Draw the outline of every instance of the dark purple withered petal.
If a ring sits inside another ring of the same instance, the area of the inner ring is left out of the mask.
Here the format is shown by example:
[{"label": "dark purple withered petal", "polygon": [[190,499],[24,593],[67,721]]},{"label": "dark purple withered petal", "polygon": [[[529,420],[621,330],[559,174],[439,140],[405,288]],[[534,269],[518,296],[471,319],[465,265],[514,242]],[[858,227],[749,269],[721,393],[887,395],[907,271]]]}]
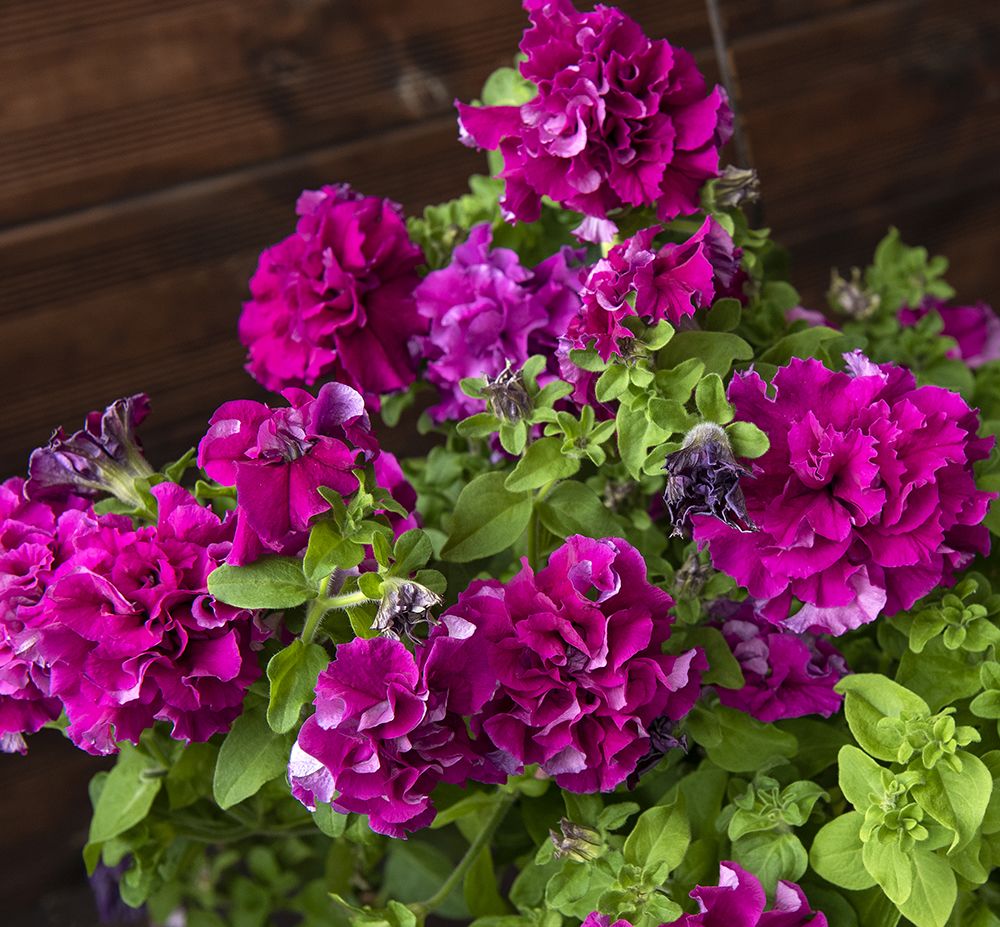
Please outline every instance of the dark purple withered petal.
[{"label": "dark purple withered petal", "polygon": [[389,583],[385,591],[371,629],[390,639],[400,640],[403,636],[416,641],[415,630],[422,625],[429,627],[437,622],[436,618],[430,614],[430,608],[440,604],[442,600],[440,596],[419,583],[406,581]]},{"label": "dark purple withered petal", "polygon": [[677,735],[677,723],[665,715],[654,720],[649,727],[650,744],[647,752],[638,762],[634,771],[626,781],[628,789],[634,789],[642,776],[653,770],[670,750],[677,749],[687,752],[688,748],[688,742],[685,734]]},{"label": "dark purple withered petal", "polygon": [[62,428],[56,429],[46,446],[35,449],[29,458],[29,477],[24,493],[32,500],[64,498],[68,493],[92,497],[111,492],[137,478],[151,475],[153,471],[143,455],[135,429],[149,414],[150,406],[148,395],[140,393],[117,400],[100,413],[95,411],[88,415],[83,429],[68,436]]},{"label": "dark purple withered petal", "polygon": [[672,536],[691,536],[692,516],[703,515],[718,518],[726,524],[743,531],[753,530],[754,526],[747,512],[743,493],[739,481],[740,477],[750,475],[750,471],[735,460],[724,432],[720,427],[711,423],[701,423],[689,432],[681,449],[667,456],[665,463],[667,482],[664,498]]},{"label": "dark purple withered petal", "polygon": [[132,908],[121,899],[119,887],[120,879],[130,864],[127,858],[112,868],[100,862],[89,880],[100,924],[108,925],[140,924],[146,921],[145,908]]}]

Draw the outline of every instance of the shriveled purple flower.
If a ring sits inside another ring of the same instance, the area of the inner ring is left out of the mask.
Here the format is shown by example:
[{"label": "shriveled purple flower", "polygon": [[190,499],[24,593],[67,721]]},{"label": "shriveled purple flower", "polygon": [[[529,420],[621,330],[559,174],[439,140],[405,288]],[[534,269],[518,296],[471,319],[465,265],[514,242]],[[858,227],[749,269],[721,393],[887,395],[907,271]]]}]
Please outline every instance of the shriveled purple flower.
[{"label": "shriveled purple flower", "polygon": [[241,400],[224,403],[212,416],[208,431],[198,447],[198,463],[216,482],[237,488],[238,507],[237,530],[229,563],[248,564],[263,553],[296,554],[306,545],[310,519],[330,508],[318,491],[322,486],[346,495],[357,489],[357,480],[351,471],[379,452],[360,393],[341,383],[325,383],[315,397],[303,390],[287,389],[282,394],[290,406],[276,409],[255,401]]},{"label": "shriveled purple flower", "polygon": [[782,630],[756,615],[751,602],[738,603],[722,603],[713,610],[726,641],[744,673],[745,685],[739,689],[717,688],[721,704],[743,711],[764,722],[817,714],[828,717],[839,710],[843,697],[834,691],[834,686],[848,671],[844,657],[828,640],[807,632],[798,633]]},{"label": "shriveled purple flower", "polygon": [[667,478],[664,496],[667,518],[672,526],[671,536],[690,536],[693,517],[697,515],[711,516],[740,531],[753,530],[754,526],[747,512],[745,500],[740,484],[740,477],[749,475],[750,471],[735,460],[727,437],[723,429],[714,423],[704,422],[693,427],[686,436],[681,449],[667,456],[665,463]]},{"label": "shriveled purple flower", "polygon": [[466,144],[501,151],[505,165],[499,176],[507,181],[500,207],[508,221],[536,221],[543,195],[590,218],[585,230],[609,240],[615,226],[607,218],[612,211],[631,206],[654,206],[661,221],[697,211],[702,183],[718,175],[719,150],[732,133],[732,116],[724,91],[719,87],[709,90],[690,53],[663,40],[648,40],[637,23],[616,8],[599,5],[591,13],[579,13],[569,0],[523,0],[533,25],[523,35],[521,74],[538,87],[535,97],[521,106],[472,107],[458,102],[461,137]]},{"label": "shriveled purple flower", "polygon": [[650,748],[650,727],[659,717],[682,718],[696,699],[705,656],[695,648],[677,656],[662,654],[662,645],[670,634],[672,599],[648,582],[641,554],[622,539],[573,536],[550,556],[548,566],[535,575],[528,564],[506,585],[494,580],[474,582],[445,613],[430,639],[430,651],[444,649],[439,671],[456,686],[484,684],[468,702],[473,707],[472,730],[489,738],[499,752],[498,761],[510,771],[536,763],[563,788],[578,792],[609,791],[626,779]]},{"label": "shriveled purple flower", "polygon": [[38,633],[24,626],[23,613],[41,600],[61,557],[58,519],[63,512],[85,510],[90,504],[76,496],[50,502],[29,501],[23,496],[24,480],[13,477],[0,485],[0,752],[26,752],[25,734],[33,733],[59,716],[62,707],[58,699],[49,695],[48,669],[37,658]]},{"label": "shriveled purple flower", "polygon": [[759,178],[756,170],[727,165],[715,183],[715,203],[723,208],[738,207],[745,203],[753,203],[758,201],[760,194]]},{"label": "shriveled purple flower", "polygon": [[[771,449],[754,463],[755,478],[743,484],[748,513],[760,530],[746,534],[711,516],[693,516],[695,539],[709,546],[714,565],[746,587],[764,618],[797,631],[816,630],[837,634],[908,607],[935,587],[954,583],[956,573],[990,548],[989,532],[982,523],[993,494],[976,490],[973,463],[987,457],[995,439],[977,437],[978,416],[959,395],[935,386],[917,386],[912,373],[892,365],[876,365],[856,351],[846,356],[847,372],[833,372],[816,360],[794,359],[773,376],[771,391],[756,373],[738,374],[728,387],[739,420],[751,421],[767,434]],[[803,604],[792,613],[793,598]]]},{"label": "shriveled purple flower", "polygon": [[[531,354],[553,355],[559,337],[579,308],[579,271],[574,265],[582,259],[582,253],[565,247],[532,269],[523,266],[514,250],[490,247],[493,235],[487,223],[472,228],[468,240],[455,249],[450,265],[427,275],[415,292],[419,311],[429,322],[429,335],[416,341],[420,353],[429,360],[426,378],[438,387],[443,400],[428,411],[436,421],[459,419],[483,410],[483,402],[463,394],[459,384],[464,377],[501,377],[509,368],[518,369]],[[554,359],[549,373],[558,373]]]},{"label": "shriveled purple flower", "polygon": [[418,627],[430,627],[437,621],[429,611],[442,603],[441,597],[420,583],[407,580],[397,580],[390,578],[384,581],[385,589],[371,629],[390,639],[399,640],[404,637],[415,641],[415,632]]},{"label": "shriveled purple flower", "polygon": [[757,877],[732,862],[721,862],[718,886],[697,886],[690,894],[698,903],[699,913],[685,915],[665,927],[827,927],[827,920],[822,913],[812,911],[804,893],[798,885],[782,880],[778,881],[773,907],[768,912],[766,895]]},{"label": "shriveled purple flower", "polygon": [[628,777],[627,782],[629,788],[634,788],[638,783],[641,777],[654,769],[665,756],[672,750],[679,749],[686,752],[688,748],[688,743],[686,735],[682,733],[678,733],[676,721],[666,716],[661,716],[653,721],[649,726],[649,747],[646,754],[639,760],[633,773]]},{"label": "shriveled purple flower", "polygon": [[658,248],[653,241],[661,229],[654,227],[646,228],[612,248],[607,256],[591,268],[582,289],[582,305],[579,315],[569,324],[568,337],[574,347],[583,348],[593,345],[605,361],[613,354],[624,354],[621,344],[634,336],[624,323],[625,319],[636,316],[649,324],[665,320],[675,324],[721,297],[740,297],[745,274],[740,267],[741,250],[735,247],[731,237],[714,218],[708,216],[694,235],[683,243],[667,243]]},{"label": "shriveled purple flower", "polygon": [[416,311],[412,293],[419,281],[417,269],[424,261],[422,250],[409,239],[400,207],[387,199],[361,195],[344,184],[303,192],[296,207],[299,218],[295,233],[263,252],[250,285],[252,297],[244,306],[239,328],[240,338],[249,350],[248,370],[263,386],[276,391],[291,386],[311,385],[321,378],[335,378],[349,384],[375,403],[378,395],[406,388],[415,378],[415,362],[408,350],[409,339],[426,331],[426,323]]},{"label": "shriveled purple flower", "polygon": [[138,501],[133,481],[151,475],[153,471],[143,455],[135,429],[149,414],[149,399],[144,393],[117,400],[102,412],[89,412],[82,430],[67,436],[62,428],[56,429],[46,446],[35,449],[29,458],[29,477],[24,492],[30,498],[36,500],[62,499],[69,495],[94,497],[104,494],[113,494],[126,501]]},{"label": "shriveled purple flower", "polygon": [[[446,692],[430,691],[413,655],[398,641],[380,638],[354,640],[338,647],[334,662],[320,675],[316,689],[316,712],[302,726],[290,759],[289,774],[293,795],[312,810],[318,802],[331,803],[337,811],[367,814],[372,830],[395,838],[430,825],[436,813],[429,795],[439,782],[463,784],[487,763],[469,738],[463,719],[448,708]],[[499,774],[483,776],[496,783]]]},{"label": "shriveled purple flower", "polygon": [[142,732],[158,720],[170,722],[174,739],[199,742],[227,729],[240,712],[247,687],[261,674],[254,646],[266,635],[257,628],[252,613],[217,602],[207,591],[207,576],[227,557],[233,539],[232,517],[222,520],[175,483],[161,483],[151,490],[158,504],[158,524],[135,529],[127,517],[70,511],[61,516],[59,527],[69,554],[58,566],[39,605],[21,611],[26,627],[37,634],[38,661],[49,668],[49,692],[63,702],[69,719],[68,735],[78,747],[95,754],[115,753],[117,741],[137,742]]},{"label": "shriveled purple flower", "polygon": [[988,362],[1000,359],[1000,318],[989,304],[981,301],[969,306],[952,305],[933,296],[927,296],[918,308],[904,307],[899,311],[899,322],[905,326],[911,326],[931,312],[937,312],[943,322],[942,335],[956,340],[956,347],[947,356],[963,360],[969,367],[976,368]]}]

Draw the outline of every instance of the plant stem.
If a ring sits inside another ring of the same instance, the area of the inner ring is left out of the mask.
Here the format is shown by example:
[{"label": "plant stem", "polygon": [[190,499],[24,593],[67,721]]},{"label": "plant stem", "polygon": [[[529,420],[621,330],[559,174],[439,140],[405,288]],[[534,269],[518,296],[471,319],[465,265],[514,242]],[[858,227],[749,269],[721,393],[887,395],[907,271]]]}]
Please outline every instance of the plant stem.
[{"label": "plant stem", "polygon": [[481,853],[489,844],[492,838],[517,796],[515,792],[502,794],[493,812],[482,829],[472,842],[465,854],[452,873],[433,896],[426,900],[409,906],[414,913],[420,917],[442,906],[455,888],[464,878],[465,874]]},{"label": "plant stem", "polygon": [[301,635],[303,642],[308,644],[313,641],[325,616],[332,610],[342,609],[369,601],[368,597],[361,590],[333,597],[321,596],[311,601],[308,607],[305,621]]}]

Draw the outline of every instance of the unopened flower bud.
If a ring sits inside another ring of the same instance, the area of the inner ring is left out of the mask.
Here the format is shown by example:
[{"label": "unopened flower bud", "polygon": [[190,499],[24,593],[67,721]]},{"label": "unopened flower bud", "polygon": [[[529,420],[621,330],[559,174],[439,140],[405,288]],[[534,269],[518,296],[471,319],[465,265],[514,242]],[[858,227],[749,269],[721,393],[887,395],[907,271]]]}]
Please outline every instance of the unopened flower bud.
[{"label": "unopened flower bud", "polygon": [[524,384],[520,371],[513,370],[508,366],[495,377],[486,377],[486,385],[483,389],[491,412],[497,417],[510,423],[515,423],[527,417],[531,411],[531,401]]},{"label": "unopened flower bud", "polygon": [[599,832],[593,828],[573,822],[564,817],[560,821],[560,833],[550,829],[550,837],[555,848],[554,856],[557,860],[567,858],[579,862],[587,862],[598,858],[603,853],[603,843]]},{"label": "unopened flower bud", "polygon": [[383,596],[371,628],[386,638],[400,640],[403,636],[415,641],[415,631],[420,625],[429,626],[436,622],[436,618],[430,614],[429,609],[440,604],[442,600],[440,596],[421,584],[406,580],[385,579]]},{"label": "unopened flower bud", "polygon": [[149,399],[144,393],[116,400],[102,412],[91,412],[86,418],[84,428],[68,437],[60,427],[55,431],[46,446],[33,450],[29,460],[29,478],[25,486],[25,495],[34,500],[62,498],[69,494],[93,497],[109,493],[130,504],[142,503],[134,486],[135,480],[151,476],[153,471],[143,455],[135,429],[149,414]]},{"label": "unopened flower bud", "polygon": [[853,267],[850,280],[844,279],[835,269],[831,274],[831,283],[827,294],[829,303],[834,310],[851,319],[860,320],[870,317],[880,306],[880,296],[866,287],[861,278],[861,271]]},{"label": "unopened flower bud", "polygon": [[739,168],[733,165],[727,165],[722,174],[714,183],[715,201],[717,205],[725,208],[732,207],[737,207],[744,203],[753,203],[759,199],[760,191],[759,177],[754,169]]},{"label": "unopened flower bud", "polygon": [[749,470],[735,460],[727,437],[723,429],[714,423],[704,422],[693,427],[686,437],[681,449],[667,456],[665,463],[667,482],[664,497],[668,517],[672,526],[671,536],[690,536],[693,516],[702,515],[718,518],[728,525],[742,531],[754,530],[754,525],[747,512],[744,496],[739,483],[740,476],[749,475]]}]

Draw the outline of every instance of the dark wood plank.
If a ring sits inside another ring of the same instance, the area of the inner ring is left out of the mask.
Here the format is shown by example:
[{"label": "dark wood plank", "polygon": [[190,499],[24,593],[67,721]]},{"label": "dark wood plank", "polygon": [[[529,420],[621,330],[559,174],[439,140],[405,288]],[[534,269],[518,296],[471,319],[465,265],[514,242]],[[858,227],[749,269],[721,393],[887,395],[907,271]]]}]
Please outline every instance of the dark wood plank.
[{"label": "dark wood plank", "polygon": [[[492,69],[510,62],[526,19],[516,0],[353,0],[349,2],[270,0],[175,0],[161,4],[144,0],[12,0],[0,12],[0,85],[5,89],[0,110],[0,227],[375,133],[450,112],[454,97],[473,98]],[[627,0],[621,4],[654,35],[666,33],[682,45],[708,43],[702,0]]]},{"label": "dark wood plank", "polygon": [[737,40],[732,49],[740,77],[743,110],[763,188],[767,221],[779,235],[802,235],[810,227],[833,224],[847,228],[858,212],[872,205],[904,201],[915,190],[949,190],[957,178],[988,181],[995,170],[1000,149],[1000,6],[989,0],[967,0],[959,17],[951,0],[894,0],[865,6],[820,20]]}]

